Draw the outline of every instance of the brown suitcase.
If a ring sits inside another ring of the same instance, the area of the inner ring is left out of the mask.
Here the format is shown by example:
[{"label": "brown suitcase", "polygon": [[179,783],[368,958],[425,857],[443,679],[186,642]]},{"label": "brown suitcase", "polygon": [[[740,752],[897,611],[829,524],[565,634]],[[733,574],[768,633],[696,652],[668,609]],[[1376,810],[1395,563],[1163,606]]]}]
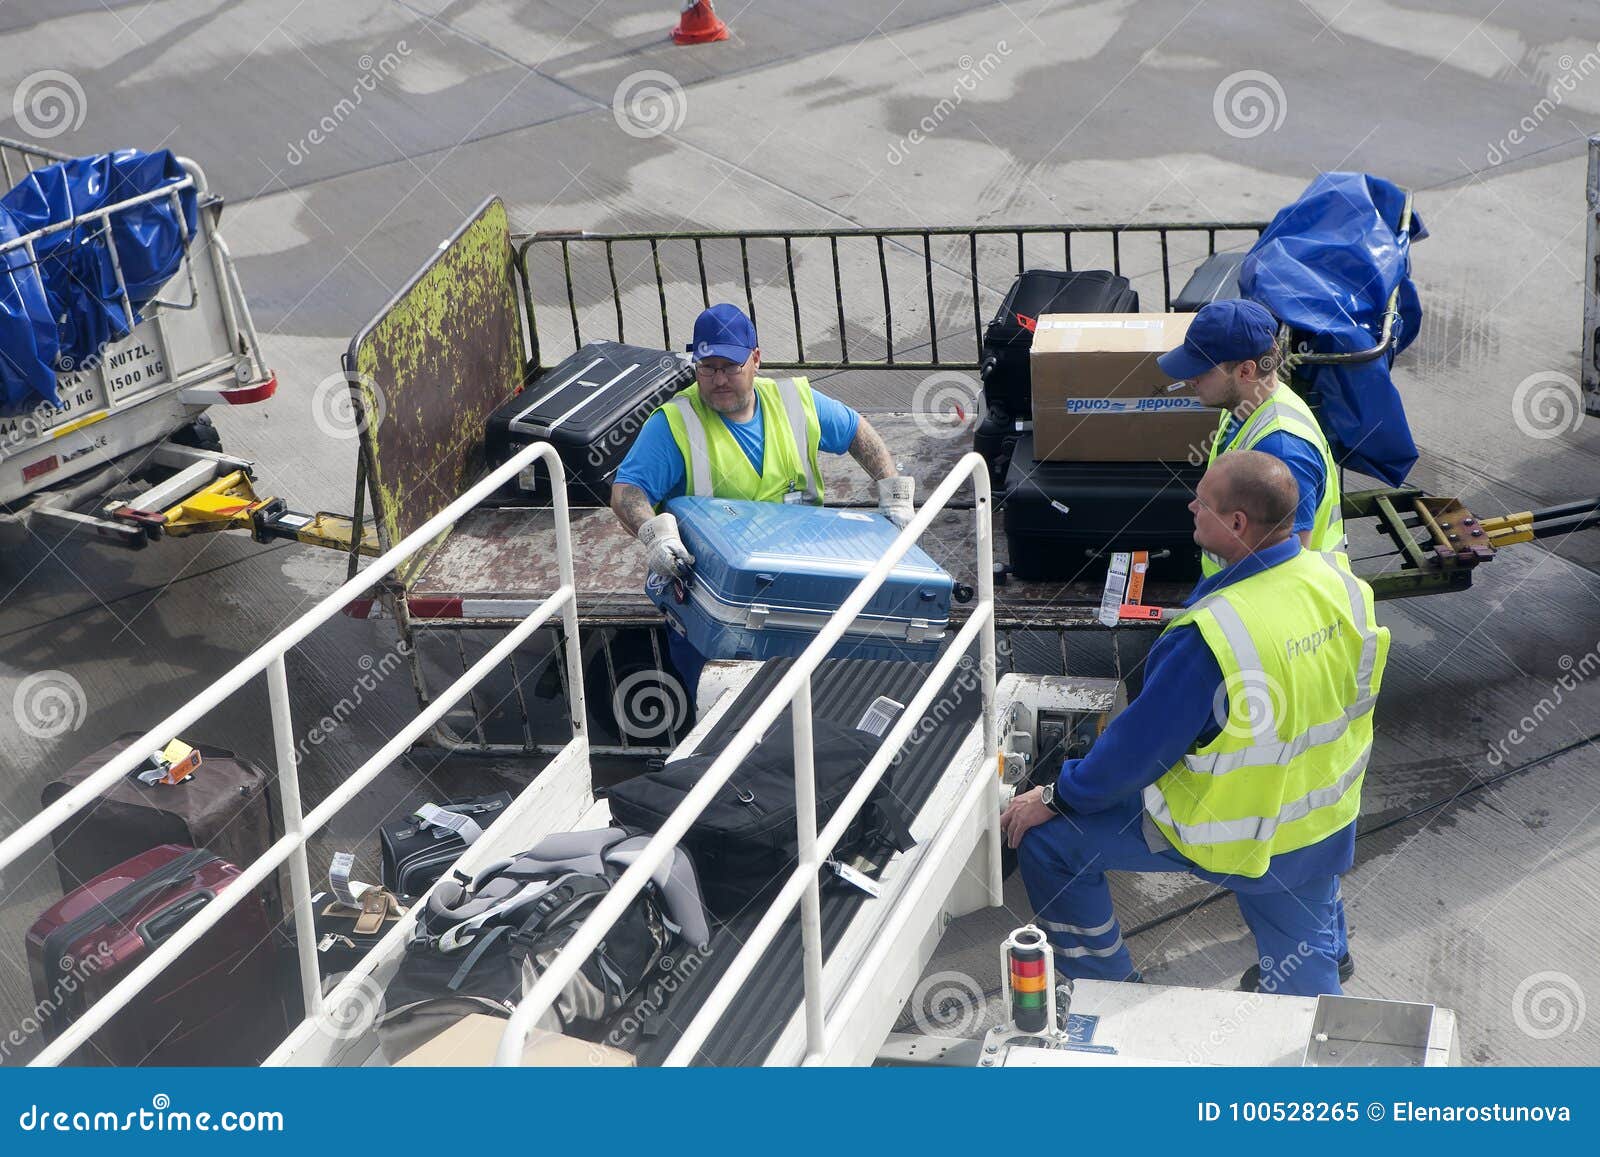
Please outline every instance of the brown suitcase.
[{"label": "brown suitcase", "polygon": [[[270,786],[271,772],[229,750],[195,744],[203,760],[198,770],[180,785],[144,784],[130,776],[101,795],[96,802],[55,829],[55,857],[63,892],[68,894],[106,870],[158,846],[171,844],[207,849],[228,862],[244,868],[265,852],[281,834],[282,826]],[[47,807],[124,750],[139,735],[127,733],[45,786],[40,798]],[[274,917],[281,911],[274,877],[263,891]]]}]

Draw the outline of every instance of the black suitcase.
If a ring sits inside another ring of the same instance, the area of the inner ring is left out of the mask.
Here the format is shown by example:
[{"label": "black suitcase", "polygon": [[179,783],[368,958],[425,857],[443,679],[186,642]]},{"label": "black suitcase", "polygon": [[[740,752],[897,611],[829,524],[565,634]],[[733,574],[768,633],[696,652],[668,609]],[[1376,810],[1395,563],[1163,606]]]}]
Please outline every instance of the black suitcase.
[{"label": "black suitcase", "polygon": [[1139,297],[1126,278],[1107,270],[1064,271],[1036,269],[1023,272],[1013,283],[996,314],[985,330],[979,369],[987,406],[1003,409],[1016,419],[1031,420],[1032,404],[1029,358],[1036,321],[1041,315],[1056,313],[1138,313]]},{"label": "black suitcase", "polygon": [[1008,468],[1020,433],[1031,428],[1031,423],[1014,418],[1008,409],[999,405],[985,407],[984,414],[974,430],[974,449],[988,464],[992,487],[998,492],[1003,489]]},{"label": "black suitcase", "polygon": [[[798,860],[792,727],[785,715],[743,761],[728,783],[713,797],[679,843],[692,857],[705,905],[718,919],[730,919],[770,892]],[[709,752],[667,762],[663,767],[615,784],[608,792],[612,821],[633,832],[657,832],[721,753]],[[826,825],[879,747],[878,737],[820,717],[813,724],[815,795],[818,827]],[[892,764],[833,850],[834,861],[846,861],[854,854],[886,859],[888,850],[908,851],[915,844],[908,831],[913,817],[894,791]]]},{"label": "black suitcase", "polygon": [[[100,799],[54,832],[54,854],[63,893],[71,892],[106,870],[163,844],[207,849],[231,864],[247,866],[266,852],[282,832],[267,770],[229,750],[194,744],[203,761],[192,776],[180,784],[145,784],[130,776],[106,791]],[[46,808],[125,749],[140,733],[129,733],[85,759],[43,788],[40,802]],[[280,909],[276,877],[269,877],[263,893],[275,918]]]},{"label": "black suitcase", "polygon": [[1239,276],[1247,251],[1239,250],[1216,253],[1209,256],[1196,268],[1172,301],[1171,310],[1178,313],[1193,313],[1212,301],[1240,297]]},{"label": "black suitcase", "polygon": [[[438,880],[467,847],[467,840],[446,828],[422,822],[414,813],[400,820],[385,822],[379,828],[383,886],[398,896],[419,896]],[[466,817],[481,829],[486,829],[500,817],[513,801],[511,792],[502,791],[488,795],[439,804],[442,809]]]},{"label": "black suitcase", "polygon": [[1018,579],[1052,581],[1096,580],[1105,576],[1111,552],[1143,550],[1151,553],[1149,577],[1161,581],[1186,581],[1199,577],[1201,553],[1193,540],[1193,517],[1188,507],[1205,468],[1158,462],[1034,462],[1032,434],[1020,435],[1007,478],[1003,507],[1011,574]]},{"label": "black suitcase", "polygon": [[[566,468],[569,501],[575,505],[608,505],[611,480],[641,427],[657,407],[695,382],[692,365],[682,356],[666,351],[604,341],[589,343],[535,380],[487,418],[486,453],[490,466],[500,465],[532,441],[546,440],[556,447]],[[530,476],[506,488],[502,496],[543,504],[551,500],[550,482],[542,463],[536,463]]]}]

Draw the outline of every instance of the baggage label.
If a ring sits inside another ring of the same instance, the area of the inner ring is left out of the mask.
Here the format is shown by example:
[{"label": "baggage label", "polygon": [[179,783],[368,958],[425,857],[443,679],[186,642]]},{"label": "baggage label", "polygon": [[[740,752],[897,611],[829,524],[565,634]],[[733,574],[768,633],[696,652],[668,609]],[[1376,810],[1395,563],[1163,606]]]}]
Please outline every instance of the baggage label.
[{"label": "baggage label", "polygon": [[877,738],[881,738],[893,721],[904,708],[904,705],[886,696],[879,696],[869,706],[855,726],[856,730],[868,733]]},{"label": "baggage label", "polygon": [[880,885],[854,868],[837,860],[828,859],[825,863],[840,879],[865,893],[868,897],[877,898],[882,894]]},{"label": "baggage label", "polygon": [[[423,804],[413,813],[426,825],[436,827],[460,836],[466,844],[471,845],[483,834],[483,830],[475,821],[464,815],[441,808],[433,804]],[[443,832],[435,834],[442,836]]]},{"label": "baggage label", "polygon": [[1109,567],[1098,614],[1099,621],[1104,626],[1113,627],[1117,624],[1127,585],[1132,559],[1131,552],[1114,552]]}]

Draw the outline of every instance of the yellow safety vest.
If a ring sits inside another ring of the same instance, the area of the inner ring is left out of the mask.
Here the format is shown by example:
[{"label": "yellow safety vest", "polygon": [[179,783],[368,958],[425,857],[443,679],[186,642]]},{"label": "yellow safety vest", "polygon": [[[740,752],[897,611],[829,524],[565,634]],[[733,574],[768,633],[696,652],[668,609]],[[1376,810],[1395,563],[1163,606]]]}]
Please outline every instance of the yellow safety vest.
[{"label": "yellow safety vest", "polygon": [[[1317,448],[1323,460],[1326,480],[1323,496],[1316,510],[1309,544],[1312,551],[1344,551],[1345,547],[1338,468],[1326,439],[1308,405],[1288,385],[1281,385],[1240,425],[1230,440],[1223,442],[1232,413],[1224,410],[1206,462],[1209,469],[1220,454],[1239,449],[1253,449],[1268,433],[1283,432],[1303,438]],[[1202,573],[1208,577],[1223,569],[1225,561],[1206,551],[1202,557]]]},{"label": "yellow safety vest", "polygon": [[793,500],[822,504],[824,486],[817,458],[821,434],[812,388],[805,377],[776,380],[758,377],[753,381],[762,412],[764,445],[762,469],[758,475],[721,416],[702,401],[698,385],[689,387],[660,407],[685,463],[687,495],[781,502],[792,494],[802,496]]},{"label": "yellow safety vest", "polygon": [[1389,631],[1376,623],[1372,589],[1352,572],[1344,554],[1301,551],[1293,558],[1208,595],[1169,624],[1167,630],[1190,624],[1200,631],[1223,673],[1229,715],[1218,736],[1194,748],[1143,792],[1144,810],[1176,850],[1199,866],[1214,872],[1257,878],[1265,874],[1272,857],[1325,840],[1355,820],[1373,738],[1373,712],[1389,647]]}]

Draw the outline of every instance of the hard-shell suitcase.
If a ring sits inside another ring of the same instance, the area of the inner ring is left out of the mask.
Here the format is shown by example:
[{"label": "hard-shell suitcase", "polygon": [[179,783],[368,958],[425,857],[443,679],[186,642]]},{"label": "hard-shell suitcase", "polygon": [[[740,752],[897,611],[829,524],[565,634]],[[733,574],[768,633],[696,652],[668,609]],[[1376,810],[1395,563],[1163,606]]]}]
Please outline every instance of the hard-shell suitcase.
[{"label": "hard-shell suitcase", "polygon": [[1193,313],[1212,301],[1239,297],[1239,273],[1248,251],[1240,250],[1212,254],[1202,261],[1172,300],[1172,312]]},{"label": "hard-shell suitcase", "polygon": [[383,823],[379,829],[383,885],[396,895],[419,896],[436,881],[478,836],[500,817],[513,801],[511,792],[503,791],[483,796],[438,804],[439,809],[469,821],[460,832],[438,823],[428,822],[414,813],[402,819]]},{"label": "hard-shell suitcase", "polygon": [[[653,575],[646,591],[667,617],[669,628],[684,636],[701,654],[714,659],[762,659],[800,654],[900,532],[877,512],[712,498],[679,497],[669,501],[685,545],[697,562],[687,584],[663,583]],[[924,661],[934,658],[947,631],[953,586],[950,576],[920,549],[912,546],[832,652],[832,657]]]},{"label": "hard-shell suitcase", "polygon": [[[275,969],[281,950],[263,902],[253,894],[239,903],[73,1054],[72,1063],[125,1066],[257,1064],[288,1032],[288,1013]],[[45,1036],[53,1040],[89,1005],[118,984],[211,899],[236,882],[240,869],[208,851],[162,844],[96,876],[45,911],[29,929],[26,939],[28,966]]]},{"label": "hard-shell suitcase", "polygon": [[[612,478],[642,426],[657,407],[694,382],[694,371],[684,355],[607,341],[589,343],[545,373],[489,416],[486,427],[486,451],[490,466],[501,464],[531,442],[544,440],[556,447],[566,468],[569,501],[575,505],[608,505]],[[506,492],[540,504],[551,500],[549,478],[541,462]]]},{"label": "hard-shell suitcase", "polygon": [[[192,776],[178,784],[144,784],[131,775],[101,795],[100,799],[54,832],[55,858],[63,892],[70,892],[101,872],[154,847],[169,844],[208,849],[229,863],[247,864],[263,855],[282,832],[267,770],[229,750],[195,744],[203,760]],[[47,807],[123,751],[138,735],[129,733],[90,756],[44,787],[40,802]],[[277,881],[271,877],[264,890],[277,910]]]},{"label": "hard-shell suitcase", "polygon": [[986,404],[1003,408],[1014,418],[1026,420],[1032,416],[1030,352],[1038,317],[1049,313],[1136,313],[1139,309],[1139,297],[1126,278],[1107,270],[1061,271],[1035,268],[1019,274],[985,330],[979,370]]},{"label": "hard-shell suitcase", "polygon": [[1150,578],[1168,581],[1185,581],[1199,576],[1200,552],[1193,539],[1193,517],[1188,508],[1204,468],[1158,462],[1082,462],[1034,461],[1032,434],[1020,436],[1010,467],[1003,506],[1011,574],[1020,579],[1066,582],[1104,577],[1112,551],[1150,551]]}]

